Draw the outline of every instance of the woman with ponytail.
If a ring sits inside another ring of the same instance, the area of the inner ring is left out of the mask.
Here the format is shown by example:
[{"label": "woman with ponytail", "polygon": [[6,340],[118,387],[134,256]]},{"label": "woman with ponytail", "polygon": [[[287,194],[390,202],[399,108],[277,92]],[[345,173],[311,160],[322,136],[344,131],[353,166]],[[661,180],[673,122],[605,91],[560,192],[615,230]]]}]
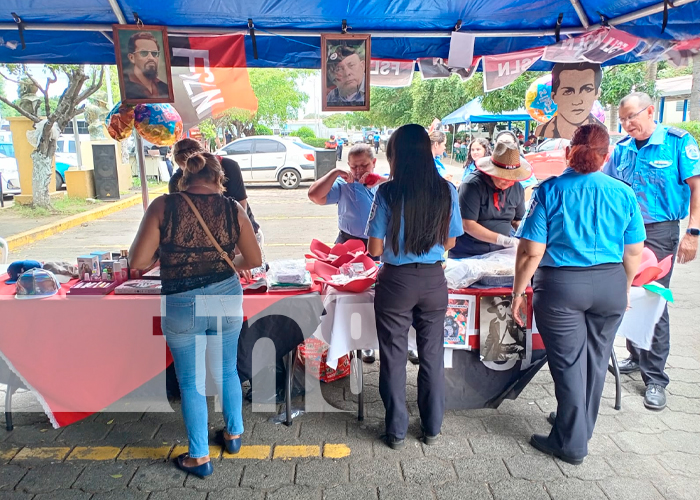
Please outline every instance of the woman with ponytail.
[{"label": "woman with ponytail", "polygon": [[529,210],[516,235],[520,240],[517,253],[512,309],[515,320],[523,326],[526,314],[525,290],[534,274],[534,316],[545,347],[557,399],[557,411],[548,416],[553,428],[549,435],[533,435],[529,443],[538,450],[572,464],[581,464],[588,451],[587,444],[593,433],[615,335],[628,305],[629,290],[641,260],[645,231],[641,214],[634,192],[630,187],[600,171],[608,152],[609,137],[606,129],[599,124],[583,125],[576,131],[566,152],[568,166],[562,175],[544,181],[534,194]]},{"label": "woman with ponytail", "polygon": [[415,327],[420,366],[418,376],[418,402],[424,441],[433,445],[440,432],[444,411],[444,319],[448,301],[447,286],[442,266],[445,250],[454,246],[455,238],[463,233],[456,188],[438,174],[431,150],[431,140],[424,128],[418,125],[405,125],[395,131],[387,143],[387,156],[390,166],[390,180],[380,186],[375,196],[368,224],[368,250],[371,255],[380,256],[384,264],[379,272],[374,304],[381,359],[379,383],[380,394],[385,407],[386,444],[394,449],[404,448],[408,424],[408,414],[406,406],[406,363],[408,347],[408,332],[411,325]]},{"label": "woman with ponytail", "polygon": [[217,158],[184,140],[174,145],[174,156],[182,171],[177,193],[162,196],[154,200],[144,216],[130,252],[130,266],[135,269],[146,269],[153,263],[156,250],[159,254],[162,286],[161,326],[172,355],[182,395],[182,410],[189,441],[189,452],[178,457],[177,464],[181,469],[201,477],[212,475],[213,469],[209,456],[208,420],[205,390],[206,364],[212,376],[222,403],[225,424],[224,437],[226,449],[233,454],[240,449],[243,430],[241,386],[237,370],[238,339],[243,322],[242,289],[237,272],[261,266],[262,257],[250,220],[239,203],[224,195],[224,173]]}]

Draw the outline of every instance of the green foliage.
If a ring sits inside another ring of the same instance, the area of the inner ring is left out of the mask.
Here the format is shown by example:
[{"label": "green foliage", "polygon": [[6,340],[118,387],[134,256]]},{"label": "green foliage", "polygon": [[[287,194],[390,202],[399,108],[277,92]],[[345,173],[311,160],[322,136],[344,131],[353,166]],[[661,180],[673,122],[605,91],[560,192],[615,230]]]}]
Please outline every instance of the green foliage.
[{"label": "green foliage", "polygon": [[692,75],[693,69],[692,59],[691,58],[688,65],[684,67],[677,68],[675,67],[667,61],[662,61],[658,63],[658,71],[657,75],[659,79],[672,78],[681,76]]},{"label": "green foliage", "polygon": [[[13,117],[20,116],[18,112],[10,106],[0,101],[0,117],[5,118],[9,117]],[[0,78],[0,95],[7,98],[6,90],[5,81],[4,79]]]},{"label": "green foliage", "polygon": [[215,125],[211,119],[207,119],[199,124],[199,129],[202,135],[206,140],[210,141],[215,139],[217,134],[217,130]]},{"label": "green foliage", "polygon": [[257,124],[256,126],[255,124],[255,129],[256,135],[273,135],[273,130],[268,127],[262,124]]},{"label": "green foliage", "polygon": [[458,76],[454,75],[449,78],[423,80],[415,79],[416,85],[411,87],[411,93],[413,100],[411,116],[411,121],[424,126],[429,126],[435,118],[441,119],[466,103],[469,99],[465,86]]},{"label": "green foliage", "polygon": [[388,88],[378,87],[371,90],[370,99],[370,110],[368,113],[368,118],[373,125],[381,127],[390,127],[394,128],[412,121],[413,102],[412,87],[396,88]]},{"label": "green foliage", "polygon": [[668,125],[688,131],[691,135],[695,138],[696,142],[700,143],[700,121],[687,121],[687,122],[668,124]]},{"label": "green foliage", "polygon": [[[351,115],[344,113],[334,113],[323,118],[322,123],[328,128],[344,128],[350,126],[350,121]],[[375,90],[372,90],[370,95],[372,96]]]},{"label": "green foliage", "polygon": [[290,135],[298,137],[305,139],[309,138],[311,139],[316,138],[315,132],[310,128],[305,126],[304,126],[293,132]]},{"label": "green foliage", "polygon": [[620,65],[604,68],[604,72],[601,87],[601,95],[599,99],[601,104],[617,106],[621,99],[633,91],[645,92],[653,97],[656,94],[655,89],[655,81],[648,81],[646,63],[637,63]]},{"label": "green foliage", "polygon": [[303,139],[303,142],[313,147],[320,148],[324,148],[325,146],[325,142],[331,140],[328,138],[315,138],[317,137],[309,138],[308,137]]}]

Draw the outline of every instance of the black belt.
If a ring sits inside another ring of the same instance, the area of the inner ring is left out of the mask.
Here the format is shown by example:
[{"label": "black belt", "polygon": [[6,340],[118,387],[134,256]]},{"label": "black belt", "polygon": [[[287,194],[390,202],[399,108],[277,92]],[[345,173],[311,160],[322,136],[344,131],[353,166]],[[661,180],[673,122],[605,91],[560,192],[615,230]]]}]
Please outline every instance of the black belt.
[{"label": "black belt", "polygon": [[681,223],[680,222],[679,220],[671,220],[669,221],[655,222],[643,224],[646,226],[644,227],[651,226],[657,227],[664,226],[677,226]]},{"label": "black belt", "polygon": [[432,263],[410,263],[399,265],[395,265],[386,263],[385,265],[390,267],[403,268],[413,268],[417,269],[430,268],[442,266],[442,261]]}]

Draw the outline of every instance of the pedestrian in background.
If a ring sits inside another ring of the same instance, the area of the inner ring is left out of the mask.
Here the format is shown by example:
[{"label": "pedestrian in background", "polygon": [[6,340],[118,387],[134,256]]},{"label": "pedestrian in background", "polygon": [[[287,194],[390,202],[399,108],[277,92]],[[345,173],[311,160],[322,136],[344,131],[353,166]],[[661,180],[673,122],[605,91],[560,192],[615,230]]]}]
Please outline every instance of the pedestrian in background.
[{"label": "pedestrian in background", "polygon": [[544,181],[535,193],[527,215],[518,231],[519,243],[517,253],[512,307],[515,320],[523,327],[527,316],[526,288],[534,274],[533,312],[546,352],[550,370],[554,383],[558,409],[548,417],[553,429],[548,436],[536,434],[531,437],[530,444],[544,453],[553,455],[570,464],[579,465],[588,453],[588,442],[592,437],[615,335],[628,305],[630,287],[639,267],[645,234],[642,218],[634,193],[629,187],[599,171],[608,153],[609,136],[604,126],[584,125],[576,131],[566,152],[568,166],[562,175]]},{"label": "pedestrian in background", "polygon": [[440,176],[451,182],[452,177],[447,171],[441,159],[446,149],[446,136],[444,132],[437,130],[435,130],[429,134],[431,145],[431,150],[434,160],[434,164]]},{"label": "pedestrian in background", "polygon": [[418,404],[424,443],[434,444],[440,432],[445,407],[444,384],[444,320],[448,302],[447,285],[442,266],[445,250],[454,246],[455,237],[463,234],[456,189],[439,175],[435,168],[430,138],[423,127],[411,124],[400,127],[388,140],[387,155],[390,166],[390,180],[379,187],[370,214],[368,225],[369,254],[380,255],[383,263],[376,285],[374,306],[381,359],[379,381],[379,390],[385,408],[386,444],[394,449],[404,448],[408,424],[408,413],[406,405],[406,359],[408,347],[408,332],[411,325],[415,327],[418,352],[421,360],[418,376]]},{"label": "pedestrian in background", "polygon": [[[621,100],[619,108],[620,123],[629,136],[618,143],[604,168],[604,172],[629,184],[635,192],[641,211],[647,235],[645,246],[651,249],[659,260],[671,255],[677,256],[677,262],[681,264],[691,262],[696,257],[700,232],[700,153],[697,143],[687,131],[659,124],[654,121],[654,106],[650,97],[643,93],[632,93]],[[642,350],[628,340],[626,345],[631,356],[619,363],[620,373],[630,373],[640,370],[646,389],[644,404],[648,409],[661,410],[666,406],[665,389],[669,382],[665,367],[670,349],[670,326],[667,306],[656,325],[650,350]],[[688,228],[679,245],[680,221],[689,215]],[[673,271],[673,266],[670,272],[657,282],[668,288]]]},{"label": "pedestrian in background", "polygon": [[336,142],[337,146],[336,150],[337,154],[337,161],[341,161],[342,159],[342,153],[344,144],[344,140],[339,135]]},{"label": "pedestrian in background", "polygon": [[468,151],[462,179],[462,183],[465,182],[468,175],[476,171],[476,161],[487,156],[491,156],[492,151],[491,146],[488,140],[484,138],[474,138],[469,144],[467,149]]},{"label": "pedestrian in background", "polygon": [[129,253],[131,269],[146,269],[153,263],[155,252],[159,251],[162,288],[161,326],[172,355],[182,395],[182,410],[189,441],[189,452],[177,457],[177,464],[183,470],[200,477],[210,476],[214,472],[209,455],[209,437],[207,404],[205,394],[205,375],[208,367],[216,386],[222,405],[225,425],[224,440],[227,451],[234,454],[240,450],[243,427],[241,385],[237,370],[238,340],[243,322],[242,289],[237,272],[261,266],[261,253],[249,218],[239,203],[224,195],[224,173],[217,158],[196,148],[181,147],[177,142],[174,148],[175,159],[183,168],[178,193],[161,196],[152,202],[145,214]]}]

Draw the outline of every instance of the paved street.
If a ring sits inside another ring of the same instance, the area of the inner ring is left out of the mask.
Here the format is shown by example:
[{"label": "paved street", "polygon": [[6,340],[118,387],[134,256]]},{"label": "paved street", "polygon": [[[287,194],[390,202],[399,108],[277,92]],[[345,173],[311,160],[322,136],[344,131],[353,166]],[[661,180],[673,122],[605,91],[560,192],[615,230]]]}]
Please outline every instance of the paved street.
[{"label": "paved street", "polygon": [[[411,418],[407,447],[402,451],[392,451],[377,439],[383,429],[383,409],[378,390],[378,363],[365,366],[365,397],[367,418],[361,423],[356,420],[354,396],[348,378],[323,386],[324,399],[345,412],[301,415],[290,428],[269,422],[272,413],[254,413],[249,402],[244,405],[245,436],[241,459],[213,454],[216,473],[205,481],[178,471],[168,458],[183,452],[187,441],[179,405],[166,412],[105,411],[64,429],[54,430],[30,392],[16,395],[15,431],[0,431],[0,499],[93,499],[347,499],[493,499],[514,500],[565,499],[700,499],[700,324],[697,320],[700,262],[677,267],[672,285],[676,300],[671,309],[672,338],[668,408],[656,414],[642,407],[643,383],[638,375],[624,376],[622,410],[613,410],[615,390],[612,375],[608,376],[598,424],[585,463],[577,468],[540,454],[526,443],[533,432],[548,432],[547,415],[556,408],[553,383],[546,369],[540,372],[516,401],[506,401],[496,410],[451,411],[446,415],[440,444],[428,447],[418,441],[419,427],[416,400],[416,368],[408,363],[408,402]],[[249,201],[266,235],[267,259],[302,258],[312,237],[331,243],[337,234],[335,207],[318,207],[307,201],[305,188],[292,191],[257,186],[249,188]],[[138,206],[13,251],[10,259],[71,260],[87,250],[128,248],[143,214]],[[211,400],[210,425],[213,447],[215,432],[223,427],[221,414],[215,412]],[[622,342],[617,342],[618,358],[625,356]],[[386,171],[386,162],[381,160],[379,171]]]}]

